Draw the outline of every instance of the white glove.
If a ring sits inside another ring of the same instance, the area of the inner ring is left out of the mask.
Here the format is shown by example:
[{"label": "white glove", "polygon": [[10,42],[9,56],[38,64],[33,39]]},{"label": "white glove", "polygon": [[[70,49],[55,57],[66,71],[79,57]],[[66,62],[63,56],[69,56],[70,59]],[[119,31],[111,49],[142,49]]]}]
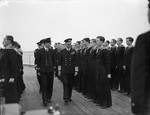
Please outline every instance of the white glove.
[{"label": "white glove", "polygon": [[61,71],[59,69],[58,74],[58,76],[61,76]]},{"label": "white glove", "polygon": [[9,83],[14,83],[14,78],[10,78],[9,81]]},{"label": "white glove", "polygon": [[126,66],[124,64],[123,69],[126,70]]},{"label": "white glove", "polygon": [[75,71],[74,76],[77,76],[78,74],[78,72],[76,72]]},{"label": "white glove", "polygon": [[111,74],[108,74],[107,77],[108,78],[110,79],[111,78]]},{"label": "white glove", "polygon": [[41,75],[40,72],[36,73],[40,76]]},{"label": "white glove", "polygon": [[5,82],[5,79],[0,79],[0,82]]}]

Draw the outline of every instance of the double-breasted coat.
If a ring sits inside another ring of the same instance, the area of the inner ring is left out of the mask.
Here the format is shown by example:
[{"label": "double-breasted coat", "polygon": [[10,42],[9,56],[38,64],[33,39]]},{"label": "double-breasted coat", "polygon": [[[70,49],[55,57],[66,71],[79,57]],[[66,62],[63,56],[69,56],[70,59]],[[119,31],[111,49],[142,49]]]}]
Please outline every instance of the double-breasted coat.
[{"label": "double-breasted coat", "polygon": [[52,49],[48,49],[48,52],[45,48],[41,48],[43,49],[40,49],[37,53],[35,62],[37,63],[37,67],[39,72],[40,72],[41,82],[42,94],[43,102],[44,104],[47,100],[51,100],[53,88],[54,72],[55,61],[54,50]]},{"label": "double-breasted coat", "polygon": [[72,94],[73,85],[74,83],[74,79],[75,67],[79,66],[78,65],[78,60],[77,55],[75,50],[71,48],[69,51],[65,48],[66,49],[61,50],[59,56],[58,65],[61,66],[61,77],[63,84],[64,93],[63,94],[63,99],[66,100],[70,99]]}]

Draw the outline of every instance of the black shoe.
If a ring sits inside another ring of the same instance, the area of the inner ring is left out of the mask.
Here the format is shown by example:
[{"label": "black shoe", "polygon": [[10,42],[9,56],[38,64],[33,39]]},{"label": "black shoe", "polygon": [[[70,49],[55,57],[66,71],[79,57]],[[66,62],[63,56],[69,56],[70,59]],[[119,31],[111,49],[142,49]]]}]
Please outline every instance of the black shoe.
[{"label": "black shoe", "polygon": [[67,99],[66,101],[65,99],[65,105],[68,105],[69,104]]},{"label": "black shoe", "polygon": [[43,102],[43,106],[46,107],[47,106],[47,102]]},{"label": "black shoe", "polygon": [[53,102],[49,99],[45,100],[48,102],[46,103],[51,103]]},{"label": "black shoe", "polygon": [[72,102],[72,99],[68,99],[68,102]]},{"label": "black shoe", "polygon": [[101,106],[102,109],[105,109],[111,107],[109,106],[104,105],[106,106]]}]

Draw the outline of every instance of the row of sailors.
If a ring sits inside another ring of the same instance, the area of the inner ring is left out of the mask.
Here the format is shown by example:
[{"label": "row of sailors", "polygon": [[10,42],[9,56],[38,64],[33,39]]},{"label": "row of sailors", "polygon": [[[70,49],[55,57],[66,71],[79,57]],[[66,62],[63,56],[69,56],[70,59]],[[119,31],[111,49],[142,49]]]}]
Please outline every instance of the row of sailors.
[{"label": "row of sailors", "polygon": [[3,97],[5,98],[5,103],[19,103],[20,97],[21,99],[21,94],[22,94],[25,88],[25,85],[23,79],[23,67],[22,54],[21,47],[19,43],[15,41],[14,40],[13,36],[7,35],[6,35],[3,41],[4,50],[2,47],[0,50],[0,98]]},{"label": "row of sailors", "polygon": [[[108,41],[104,42],[105,38],[101,36],[98,36],[96,40],[95,44],[93,44],[93,47],[89,47],[90,45],[90,41],[88,38],[84,39],[83,43],[84,47],[83,49],[79,50],[79,56],[80,62],[79,60],[80,66],[80,71],[79,75],[77,79],[76,89],[80,92],[82,92],[85,97],[93,99],[96,103],[101,105],[103,107],[110,107],[111,105],[111,96],[110,89],[114,90],[118,90],[120,92],[125,92],[130,95],[130,67],[133,49],[132,42],[133,42],[133,38],[129,37],[126,39],[128,47],[126,48],[122,45],[123,39],[121,38],[116,39],[118,40],[112,39],[111,42],[111,47],[108,47]],[[115,45],[117,42],[117,48]],[[107,77],[109,78],[111,79],[107,79]]]},{"label": "row of sailors", "polygon": [[[82,41],[78,41],[76,44],[72,45],[72,50],[73,48],[76,52],[78,67],[79,67],[78,74],[74,79],[74,81],[75,89],[83,94],[85,97],[93,99],[93,101],[100,105],[102,108],[106,108],[111,106],[112,105],[111,94],[110,89],[115,90],[117,90],[121,92],[125,92],[130,95],[130,68],[131,60],[133,49],[133,38],[129,37],[126,38],[127,47],[126,48],[122,45],[123,41],[122,37],[117,39],[118,40],[112,39],[111,42],[111,47],[109,47],[109,42],[104,40],[106,39],[102,36],[97,36],[97,38],[95,39],[84,38]],[[57,43],[53,46],[56,48],[52,51],[54,51],[54,56],[55,58],[54,63],[55,73],[62,81],[62,77],[59,73],[59,68],[57,68],[61,65],[59,64],[62,50],[67,49],[66,44],[62,45],[61,43]],[[69,59],[66,54],[66,58],[64,58],[64,66],[72,67],[71,66],[72,60],[71,56]],[[41,41],[37,43],[39,48],[35,50],[35,57],[37,58],[36,53],[37,55],[38,50],[43,48],[45,43],[45,41],[41,40]],[[37,77],[41,87],[40,92],[42,91],[41,80],[40,74],[38,74],[38,69],[37,72]],[[115,45],[117,44],[118,46]],[[37,63],[36,61],[35,64]]]},{"label": "row of sailors", "polygon": [[[118,90],[118,91],[123,93],[127,93],[127,95],[130,95],[130,69],[131,61],[132,57],[133,49],[134,48],[132,44],[134,40],[132,37],[127,37],[126,40],[127,47],[126,48],[123,44],[122,46],[123,40],[122,38],[114,39],[112,39],[110,43],[107,39],[103,44],[103,49],[107,49],[109,54],[110,64],[110,71],[111,77],[110,81],[111,89],[114,90]],[[95,62],[94,62],[99,49],[98,42],[96,39],[92,39],[86,38],[81,41],[78,41],[73,47],[77,52],[78,54],[79,64],[82,71],[82,67],[86,69],[91,68],[87,71],[95,71],[95,67],[94,66]],[[55,47],[59,53],[62,47],[59,42],[56,47]],[[87,66],[84,66],[84,62],[85,64]],[[110,44],[111,46],[108,45]],[[117,47],[116,45],[117,43]],[[89,73],[88,75],[90,75]],[[88,67],[89,66],[91,67]]]}]

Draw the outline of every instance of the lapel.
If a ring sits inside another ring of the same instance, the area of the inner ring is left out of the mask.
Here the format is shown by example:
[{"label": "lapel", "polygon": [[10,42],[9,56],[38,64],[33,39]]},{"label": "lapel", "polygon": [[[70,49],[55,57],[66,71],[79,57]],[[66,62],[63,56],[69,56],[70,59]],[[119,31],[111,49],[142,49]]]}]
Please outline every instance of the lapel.
[{"label": "lapel", "polygon": [[129,47],[127,48],[126,49],[124,54],[126,55],[129,54],[132,50],[133,47]]},{"label": "lapel", "polygon": [[70,52],[71,51],[68,51],[65,47],[65,55],[69,56]]},{"label": "lapel", "polygon": [[98,53],[97,51],[96,55],[97,53],[96,57],[97,57],[102,53],[100,52],[104,49],[98,49]]},{"label": "lapel", "polygon": [[44,55],[45,56],[46,56],[48,51],[45,50],[45,48],[43,48],[42,51]]}]

